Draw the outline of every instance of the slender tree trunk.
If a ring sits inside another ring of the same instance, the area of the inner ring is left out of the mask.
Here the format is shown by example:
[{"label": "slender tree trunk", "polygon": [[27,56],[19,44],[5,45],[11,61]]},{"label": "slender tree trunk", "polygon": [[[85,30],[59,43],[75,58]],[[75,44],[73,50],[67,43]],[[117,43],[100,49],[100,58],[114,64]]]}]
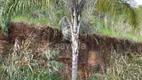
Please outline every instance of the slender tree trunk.
[{"label": "slender tree trunk", "polygon": [[77,75],[78,61],[79,47],[79,41],[78,43],[79,39],[78,41],[79,32],[80,24],[80,20],[79,22],[81,12],[83,7],[84,7],[85,0],[69,0],[69,8],[71,16],[71,25],[72,23],[71,28],[71,35],[72,39],[71,37],[72,45],[72,80],[76,80],[77,79]]},{"label": "slender tree trunk", "polygon": [[79,51],[78,40],[78,33],[80,32],[76,32],[80,30],[78,30],[79,26],[78,28],[78,22],[77,7],[77,2],[79,1],[75,0],[70,0],[69,4],[70,4],[69,8],[70,6],[71,20],[72,25],[71,28],[72,42],[72,80],[76,80],[77,79],[77,75],[78,61],[78,55]]},{"label": "slender tree trunk", "polygon": [[77,16],[76,11],[74,11],[72,17],[72,19],[73,23],[71,33],[72,31],[72,80],[76,80],[77,76],[78,60],[79,46],[78,45],[78,36],[77,27],[78,29],[77,24]]}]

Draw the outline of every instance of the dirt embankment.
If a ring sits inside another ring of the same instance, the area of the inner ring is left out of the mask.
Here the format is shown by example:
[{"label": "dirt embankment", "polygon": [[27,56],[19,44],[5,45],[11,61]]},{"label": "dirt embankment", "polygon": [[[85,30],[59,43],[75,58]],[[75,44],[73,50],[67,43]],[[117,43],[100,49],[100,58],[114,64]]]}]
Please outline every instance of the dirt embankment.
[{"label": "dirt embankment", "polygon": [[[8,48],[7,47],[7,46],[12,47],[13,44],[14,46],[15,41],[17,41],[18,39],[19,44],[23,44],[21,43],[28,39],[29,40],[33,41],[32,42],[32,46],[35,47],[43,45],[44,45],[45,47],[46,43],[50,42],[54,43],[53,42],[57,43],[60,38],[61,40],[62,36],[61,32],[57,29],[53,29],[47,26],[42,26],[31,24],[26,24],[21,22],[19,23],[12,23],[8,25],[8,31],[9,29],[8,35],[4,35],[1,31],[0,34],[0,48],[1,54],[6,52],[3,51]],[[55,38],[57,39],[54,39]]]},{"label": "dirt embankment", "polygon": [[[124,54],[124,53],[129,55],[130,54],[141,54],[142,50],[142,43],[140,42],[136,42],[128,40],[121,39],[113,37],[98,35],[93,34],[90,34],[86,35],[80,35],[79,40],[80,44],[79,63],[79,74],[82,75],[86,75],[86,71],[87,73],[91,70],[92,71],[99,71],[103,73],[105,73],[106,69],[109,65],[109,60],[111,55],[111,51],[114,50],[119,53]],[[71,67],[71,49],[70,42],[62,40],[62,36],[63,36],[60,30],[51,28],[52,27],[44,26],[40,26],[32,24],[18,23],[12,23],[8,25],[8,29],[9,31],[8,36],[5,36],[1,31],[0,34],[0,54],[2,57],[2,53],[5,54],[9,52],[10,48],[12,48],[17,40],[18,42],[18,44],[23,44],[24,41],[28,39],[31,41],[31,46],[33,49],[33,51],[36,51],[38,46],[42,47],[46,46],[51,43],[51,47],[58,50],[61,54],[59,54],[63,57],[60,59],[59,58],[59,62],[61,61],[62,63],[67,64]],[[66,59],[70,59],[70,60],[66,60]],[[98,68],[99,67],[101,68]],[[101,70],[98,70],[99,69]]]},{"label": "dirt embankment", "polygon": [[2,53],[8,53],[7,49],[8,51],[10,46],[8,40],[8,36],[3,34],[4,33],[0,32],[0,57],[2,57]]}]

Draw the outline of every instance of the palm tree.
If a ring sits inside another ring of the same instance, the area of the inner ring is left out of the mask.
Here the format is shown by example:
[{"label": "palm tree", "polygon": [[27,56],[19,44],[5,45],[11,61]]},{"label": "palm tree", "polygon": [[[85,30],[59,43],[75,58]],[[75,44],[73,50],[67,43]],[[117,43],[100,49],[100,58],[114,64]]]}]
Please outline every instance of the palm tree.
[{"label": "palm tree", "polygon": [[[114,16],[118,16],[122,14],[126,16],[125,17],[134,27],[138,26],[139,22],[139,10],[135,8],[134,8],[129,4],[125,2],[127,0],[89,0],[85,2],[83,2],[86,0],[68,0],[69,2],[70,3],[65,5],[69,5],[69,7],[71,18],[71,23],[72,41],[73,47],[72,45],[73,55],[73,63],[72,80],[76,80],[77,62],[77,57],[79,52],[78,51],[78,43],[79,27],[79,17],[81,14],[81,10],[83,14],[84,13],[87,11],[90,11],[90,13],[92,13],[96,11],[99,12],[106,14],[110,14]],[[4,4],[2,5],[0,5],[0,22],[2,30],[6,32],[8,31],[7,28],[6,24],[11,20],[11,17],[15,15],[19,12],[24,12],[26,10],[30,10],[36,7],[41,8],[39,9],[46,8],[47,8],[51,6],[53,7],[56,5],[53,3],[60,3],[55,0],[21,0],[2,0],[0,1]],[[59,0],[62,1],[68,1],[66,0]],[[84,9],[81,8],[84,6]],[[92,9],[90,10],[90,8],[94,8]],[[60,6],[59,4],[58,6]],[[85,6],[84,4],[85,3]]]}]

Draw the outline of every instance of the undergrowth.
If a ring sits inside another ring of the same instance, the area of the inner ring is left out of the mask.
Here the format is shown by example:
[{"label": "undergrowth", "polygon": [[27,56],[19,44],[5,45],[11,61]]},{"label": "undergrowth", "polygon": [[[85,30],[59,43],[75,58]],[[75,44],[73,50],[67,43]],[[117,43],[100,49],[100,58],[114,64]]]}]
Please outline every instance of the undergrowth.
[{"label": "undergrowth", "polygon": [[[39,48],[35,50],[39,51],[34,53],[33,52],[30,48],[30,42],[28,41],[21,45],[16,41],[14,46],[9,55],[4,55],[7,57],[3,57],[0,62],[0,80],[67,80],[64,74],[59,74],[59,70],[62,69],[64,69],[63,65],[62,65],[58,62],[52,59],[55,57],[57,58],[59,56],[58,52],[52,51],[47,47],[45,48],[47,49],[38,47]],[[122,55],[122,53],[119,53],[114,50],[112,50],[111,53],[110,65],[108,69],[107,68],[107,73],[104,75],[97,73],[92,74],[93,76],[88,79],[91,80],[141,80],[142,78],[142,58],[134,55],[131,53],[129,54],[132,54],[131,57],[125,56],[127,55]],[[126,52],[125,52],[126,54],[128,53]]]},{"label": "undergrowth", "polygon": [[31,42],[32,41],[26,40],[26,42],[21,45],[16,41],[11,51],[10,53],[9,51],[9,55],[4,55],[2,59],[0,59],[0,80],[61,80],[65,79],[61,77],[58,72],[60,70],[58,69],[63,69],[63,66],[61,64],[51,58],[58,57],[58,53],[54,51],[50,51],[48,47],[46,48],[47,49],[38,47],[36,52],[31,49],[30,50]]},{"label": "undergrowth", "polygon": [[[114,51],[113,51],[110,62],[110,67],[108,72],[107,75],[106,74],[108,80],[142,80],[142,57],[139,57],[135,55],[131,55],[131,57],[129,57],[125,55],[125,56],[120,54],[120,55]],[[132,54],[134,53],[129,53]]]},{"label": "undergrowth", "polygon": [[[109,67],[107,70],[107,72],[104,76],[104,78],[102,77],[103,76],[95,73],[94,72],[94,76],[89,79],[92,80],[142,80],[142,57],[139,57],[135,55],[131,55],[131,57],[126,56],[126,55],[122,55],[121,53],[117,53],[115,50],[111,52],[110,66]],[[127,54],[127,52],[123,52],[125,53]],[[129,54],[134,54],[132,53],[131,53]]]}]

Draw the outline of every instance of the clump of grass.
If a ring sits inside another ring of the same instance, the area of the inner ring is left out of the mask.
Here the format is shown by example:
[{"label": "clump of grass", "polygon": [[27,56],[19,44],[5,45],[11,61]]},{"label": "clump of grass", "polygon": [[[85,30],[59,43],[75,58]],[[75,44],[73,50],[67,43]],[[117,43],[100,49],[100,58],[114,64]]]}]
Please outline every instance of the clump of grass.
[{"label": "clump of grass", "polygon": [[13,48],[9,54],[0,65],[0,80],[63,80],[63,78],[58,75],[59,68],[60,69],[64,68],[63,67],[62,65],[54,60],[50,60],[54,57],[58,57],[58,53],[54,51],[51,51],[47,46],[46,50],[45,48],[39,48],[38,47],[37,52],[41,54],[33,54],[33,52],[31,48],[30,50],[31,42],[32,41],[26,40],[26,41],[19,44],[18,40],[16,40],[14,45]]},{"label": "clump of grass", "polygon": [[13,22],[23,21],[27,23],[30,23],[28,22],[35,24],[49,25],[49,20],[44,17],[42,18],[37,18],[29,17],[31,18],[22,16],[16,16],[15,18],[14,16]]},{"label": "clump of grass", "polygon": [[47,25],[53,27],[59,28],[59,24],[60,18],[61,20],[64,15],[65,17],[65,13],[61,8],[61,10],[54,8],[47,8],[43,9],[34,9],[28,12],[25,12],[21,14],[16,15],[12,17],[12,22],[16,22],[23,21],[29,23],[29,22],[32,23],[36,24]]},{"label": "clump of grass", "polygon": [[[111,56],[110,67],[110,68],[106,75],[108,80],[141,80],[142,78],[142,58],[137,56],[133,55],[132,56],[131,58],[127,56],[121,55],[115,52],[111,53],[114,55]],[[132,54],[134,53],[130,53]]]},{"label": "clump of grass", "polygon": [[133,53],[129,53],[132,54],[131,57],[129,55],[129,57],[126,55],[122,55],[121,53],[114,51],[112,51],[111,54],[110,65],[107,70],[106,74],[102,75],[104,74],[94,73],[90,79],[88,80],[142,80],[142,57],[140,57],[133,55]]}]

